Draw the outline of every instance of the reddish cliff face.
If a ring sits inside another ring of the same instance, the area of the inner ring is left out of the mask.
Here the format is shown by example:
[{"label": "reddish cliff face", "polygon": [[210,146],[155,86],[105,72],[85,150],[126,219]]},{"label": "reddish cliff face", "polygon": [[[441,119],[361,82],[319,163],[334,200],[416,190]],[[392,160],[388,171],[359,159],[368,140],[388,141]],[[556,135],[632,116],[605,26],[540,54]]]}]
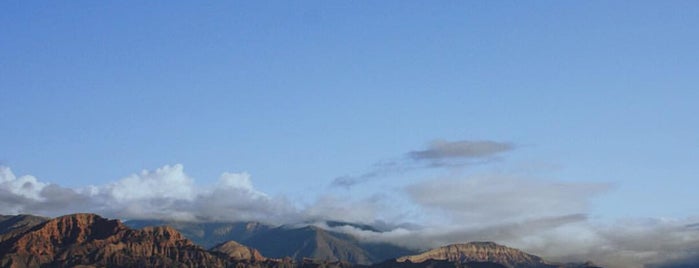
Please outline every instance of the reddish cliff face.
[{"label": "reddish cliff face", "polygon": [[234,241],[229,241],[218,245],[211,249],[211,251],[224,253],[228,256],[233,260],[238,261],[263,261],[267,259],[262,256],[260,252],[255,249],[242,245]]},{"label": "reddish cliff face", "polygon": [[35,267],[43,265],[49,265],[53,267],[71,267],[79,265],[90,265],[114,267],[152,266],[171,267],[221,267],[226,265],[226,260],[214,255],[195,245],[175,230],[169,227],[153,227],[136,230],[129,229],[117,220],[109,220],[93,214],[74,214],[53,219],[34,227],[0,243],[0,265],[4,267]]}]

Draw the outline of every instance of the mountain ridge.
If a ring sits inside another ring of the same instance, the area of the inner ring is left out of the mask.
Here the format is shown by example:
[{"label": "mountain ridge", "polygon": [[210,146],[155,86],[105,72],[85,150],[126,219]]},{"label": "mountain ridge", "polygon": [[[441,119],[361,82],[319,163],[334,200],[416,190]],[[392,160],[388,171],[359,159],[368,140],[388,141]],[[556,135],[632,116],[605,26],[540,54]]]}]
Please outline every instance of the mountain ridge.
[{"label": "mountain ridge", "polygon": [[[0,267],[70,267],[82,265],[117,267],[284,267],[413,267],[528,268],[568,268],[597,267],[590,264],[564,264],[550,263],[537,256],[491,242],[475,242],[449,245],[420,253],[398,254],[403,249],[387,244],[376,244],[374,248],[368,247],[352,235],[335,232],[312,225],[300,227],[282,226],[274,228],[253,223],[226,225],[210,225],[221,229],[218,234],[230,236],[249,236],[245,242],[228,240],[208,249],[199,246],[174,227],[168,226],[150,226],[134,229],[115,219],[107,219],[95,214],[79,213],[48,219],[24,215],[18,218],[7,216],[0,217],[0,226],[14,226],[0,236]],[[25,223],[16,225],[18,219],[29,220]],[[242,233],[231,233],[233,226]]]}]

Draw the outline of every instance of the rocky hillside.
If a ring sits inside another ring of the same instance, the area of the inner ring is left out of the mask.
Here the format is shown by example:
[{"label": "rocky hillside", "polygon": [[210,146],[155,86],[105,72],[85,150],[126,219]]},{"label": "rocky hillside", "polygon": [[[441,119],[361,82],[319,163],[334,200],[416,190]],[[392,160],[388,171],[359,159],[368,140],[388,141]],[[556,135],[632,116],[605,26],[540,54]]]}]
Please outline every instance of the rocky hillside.
[{"label": "rocky hillside", "polygon": [[564,264],[554,263],[548,262],[537,256],[526,253],[520,250],[504,246],[491,242],[472,242],[470,243],[450,245],[430,250],[416,255],[400,257],[395,260],[399,263],[422,263],[431,260],[442,260],[450,262],[463,264],[477,262],[495,263],[510,268],[560,268],[587,267],[591,268],[596,267],[593,263],[575,264],[576,263]]},{"label": "rocky hillside", "polygon": [[17,233],[11,238],[0,243],[0,267],[37,267],[41,266],[60,267],[72,267],[80,265],[91,265],[113,267],[223,267],[227,264],[227,260],[208,252],[182,236],[179,232],[170,227],[155,227],[138,230],[129,229],[117,220],[109,220],[93,214],[74,214],[53,219],[40,224],[30,229]]},{"label": "rocky hillside", "polygon": [[[74,214],[50,219],[24,215],[0,218],[0,226],[5,233],[0,235],[0,267],[74,267],[78,266],[101,267],[248,267],[252,268],[275,267],[281,268],[288,267],[371,267],[375,268],[396,267],[514,268],[592,268],[594,264],[560,264],[547,262],[540,257],[490,242],[477,242],[446,246],[421,253],[398,258],[391,258],[410,251],[387,244],[366,244],[349,235],[330,231],[315,226],[295,227],[261,227],[257,225],[235,223],[227,225],[219,223],[208,227],[216,226],[222,235],[242,237],[246,242],[225,241],[208,250],[194,243],[173,227],[167,226],[145,227],[133,230],[118,220],[111,220],[92,214]],[[214,234],[208,238],[217,238]]]},{"label": "rocky hillside", "polygon": [[[125,223],[133,228],[140,228],[153,225],[167,225],[173,227],[198,244],[208,248],[232,240],[259,250],[265,257],[278,258],[290,257],[297,261],[302,261],[305,257],[329,262],[345,262],[366,265],[417,252],[387,243],[365,243],[350,235],[327,230],[314,226],[295,227],[289,226],[274,227],[255,222],[219,223],[162,221],[132,220]],[[326,222],[330,226],[335,227],[346,225],[365,230],[378,231],[370,226],[339,222]]]},{"label": "rocky hillside", "polygon": [[482,262],[493,262],[502,264],[508,267],[535,267],[546,264],[542,259],[536,256],[525,253],[519,250],[499,245],[492,242],[473,242],[471,243],[449,245],[431,250],[415,255],[402,257],[397,259],[398,262],[402,262],[409,261],[413,263],[419,263],[428,260],[447,260],[453,262],[458,262],[462,263],[475,261]]},{"label": "rocky hillside", "polygon": [[265,261],[267,258],[263,257],[259,251],[253,248],[245,246],[234,241],[229,241],[220,244],[212,248],[211,251],[215,252],[219,252],[225,254],[230,258],[237,261]]}]

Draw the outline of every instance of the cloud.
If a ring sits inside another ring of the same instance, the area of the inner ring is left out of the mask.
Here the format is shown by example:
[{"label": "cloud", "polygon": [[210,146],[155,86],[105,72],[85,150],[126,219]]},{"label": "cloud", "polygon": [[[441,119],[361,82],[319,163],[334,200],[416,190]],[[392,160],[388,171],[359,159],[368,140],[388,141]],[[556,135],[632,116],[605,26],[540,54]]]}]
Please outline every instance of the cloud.
[{"label": "cloud", "polygon": [[411,200],[428,211],[459,222],[487,224],[532,218],[549,217],[559,215],[583,213],[587,210],[591,198],[611,188],[609,184],[579,183],[568,183],[526,179],[503,176],[481,176],[477,177],[440,179],[424,181],[406,187],[406,192]]},{"label": "cloud", "polygon": [[299,218],[294,205],[280,197],[271,197],[255,189],[248,173],[223,173],[216,184],[210,187],[201,187],[196,185],[194,180],[185,173],[182,164],[164,166],[155,170],[144,170],[107,184],[76,189],[66,188],[53,184],[42,183],[31,175],[16,177],[8,167],[0,167],[0,214],[9,214],[28,213],[53,216],[77,212],[92,212],[111,217],[130,219],[140,218],[155,219],[196,220],[225,220],[230,221],[259,220],[271,223],[278,223]]},{"label": "cloud", "polygon": [[383,232],[361,229],[348,225],[331,227],[323,226],[337,232],[350,234],[367,243],[386,242],[415,249],[422,250],[455,243],[462,243],[470,241],[492,241],[543,257],[549,261],[570,262],[579,262],[592,261],[604,267],[615,268],[679,268],[696,267],[699,263],[699,230],[685,228],[681,220],[668,222],[660,219],[619,221],[609,225],[593,224],[585,214],[572,214],[492,225],[465,227],[454,224],[429,226],[414,229],[398,228]]},{"label": "cloud", "polygon": [[[364,242],[386,242],[418,249],[426,249],[453,243],[472,241],[493,241],[510,246],[556,261],[582,261],[591,260],[606,267],[656,268],[694,267],[699,261],[699,230],[696,219],[627,219],[614,222],[595,222],[588,217],[590,200],[610,189],[609,184],[550,181],[507,176],[477,176],[426,180],[406,186],[395,197],[383,192],[361,199],[355,199],[351,196],[321,195],[316,202],[300,207],[282,197],[270,196],[256,189],[248,173],[223,173],[215,184],[202,186],[186,174],[182,165],[169,165],[153,170],[144,170],[107,184],[74,189],[43,182],[31,175],[17,176],[7,167],[0,167],[0,214],[26,213],[53,216],[78,212],[94,212],[108,217],[129,219],[138,218],[208,221],[241,221],[254,220],[275,224],[292,224],[302,222],[332,220],[367,223],[380,223],[379,232],[345,225],[329,227],[336,231],[352,234]],[[412,219],[414,222],[401,222],[400,219]]]},{"label": "cloud", "polygon": [[404,160],[398,160],[394,161],[384,161],[378,162],[372,165],[369,171],[357,176],[342,176],[335,178],[330,185],[334,187],[350,188],[355,185],[366,182],[374,178],[391,175],[392,174],[402,174],[409,171],[421,168],[413,163],[409,163]]},{"label": "cloud", "polygon": [[33,200],[42,200],[40,195],[41,191],[47,184],[38,181],[35,177],[27,175],[18,177],[16,177],[12,171],[7,167],[0,167],[0,188],[4,189],[18,196]]},{"label": "cloud", "polygon": [[100,192],[111,197],[116,201],[127,202],[149,199],[175,199],[190,200],[194,198],[196,194],[192,179],[187,176],[184,172],[184,167],[179,164],[171,166],[167,165],[152,171],[144,170],[137,174],[133,174],[99,189]]},{"label": "cloud", "polygon": [[513,144],[493,141],[473,141],[465,140],[457,141],[435,140],[429,144],[426,149],[407,152],[399,159],[378,162],[372,165],[367,172],[356,176],[343,176],[337,177],[331,182],[331,186],[335,187],[350,188],[355,185],[367,182],[374,178],[381,177],[393,174],[400,174],[414,170],[429,168],[458,167],[468,165],[480,164],[489,162],[495,159],[495,157],[501,153],[513,150],[515,147]]},{"label": "cloud", "polygon": [[361,229],[348,225],[338,226],[330,228],[331,230],[351,234],[365,242],[387,242],[406,247],[418,250],[425,250],[445,245],[457,243],[464,243],[470,241],[497,241],[510,245],[504,241],[512,242],[515,239],[568,225],[585,221],[588,216],[581,214],[566,215],[501,224],[480,226],[466,226],[450,224],[442,225],[435,225],[412,228],[407,228],[399,227],[389,231],[379,232]]},{"label": "cloud", "polygon": [[509,151],[514,149],[513,144],[491,141],[469,141],[467,140],[457,141],[436,140],[431,142],[427,149],[423,150],[409,152],[408,156],[413,159],[418,160],[434,160],[457,159],[474,159],[490,157],[503,152]]}]

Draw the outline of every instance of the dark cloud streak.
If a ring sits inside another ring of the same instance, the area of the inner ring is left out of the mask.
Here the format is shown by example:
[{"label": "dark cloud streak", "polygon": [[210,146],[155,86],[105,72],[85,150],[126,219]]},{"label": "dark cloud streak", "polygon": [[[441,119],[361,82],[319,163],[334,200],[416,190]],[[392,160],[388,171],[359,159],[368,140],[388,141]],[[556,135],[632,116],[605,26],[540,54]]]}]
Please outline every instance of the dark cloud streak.
[{"label": "dark cloud streak", "polygon": [[487,158],[503,152],[509,151],[514,149],[514,145],[510,143],[506,143],[491,141],[470,141],[466,140],[450,142],[443,140],[436,140],[429,145],[427,149],[418,151],[413,151],[408,153],[407,156],[415,160],[455,159],[472,159]]},{"label": "dark cloud streak", "polygon": [[469,165],[477,165],[489,163],[498,160],[499,154],[515,149],[514,145],[510,143],[498,142],[485,140],[479,141],[473,141],[465,140],[457,141],[435,140],[424,150],[410,151],[397,160],[376,162],[366,173],[355,176],[341,176],[334,179],[331,184],[332,187],[339,187],[348,189],[358,184],[365,183],[375,178],[396,174],[402,174],[413,170],[435,168],[442,168],[461,167]]}]

